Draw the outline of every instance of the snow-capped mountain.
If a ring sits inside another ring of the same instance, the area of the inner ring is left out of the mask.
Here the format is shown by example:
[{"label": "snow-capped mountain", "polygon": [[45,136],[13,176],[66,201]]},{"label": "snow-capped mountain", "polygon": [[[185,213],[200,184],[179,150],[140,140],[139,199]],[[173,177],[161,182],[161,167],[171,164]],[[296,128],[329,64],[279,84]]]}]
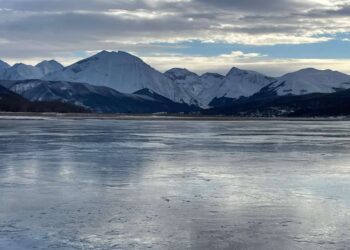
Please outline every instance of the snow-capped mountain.
[{"label": "snow-capped mountain", "polygon": [[200,77],[202,85],[205,86],[201,92],[197,95],[197,100],[198,98],[199,102],[203,104],[202,108],[207,108],[212,100],[213,98],[209,93],[212,91],[210,90],[216,87],[214,86],[218,86],[225,78],[225,76],[215,73],[208,73],[204,74]]},{"label": "snow-capped mountain", "polygon": [[63,69],[63,66],[56,61],[54,60],[47,61],[45,60],[35,66],[23,64],[24,63],[18,63],[11,67],[7,64],[1,61],[0,62],[0,80],[20,80],[35,79],[39,79],[43,77],[44,75]]},{"label": "snow-capped mountain", "polygon": [[203,75],[200,76],[186,69],[174,68],[169,70],[164,73],[165,75],[176,83],[186,89],[196,97],[200,95],[202,91],[211,87],[219,81],[221,81],[225,77],[221,75],[214,73],[207,73]]},{"label": "snow-capped mountain", "polygon": [[164,73],[168,78],[172,80],[177,84],[192,94],[197,100],[199,105],[203,107],[207,106],[208,102],[205,97],[206,95],[206,91],[223,80],[224,76],[214,73],[207,73],[200,76],[186,69],[174,68],[169,70]]},{"label": "snow-capped mountain", "polygon": [[48,80],[78,82],[107,86],[123,93],[132,93],[142,89],[149,89],[159,94],[176,102],[192,104],[196,104],[195,98],[189,93],[159,72],[145,63],[139,58],[130,54],[121,51],[117,52],[111,52],[103,51],[99,53],[65,68],[63,70],[46,75],[43,79]]},{"label": "snow-capped mountain", "polygon": [[164,75],[171,79],[172,80],[177,84],[187,90],[195,96],[197,96],[203,89],[203,85],[201,84],[200,77],[196,74],[186,69],[174,68],[165,72]]},{"label": "snow-capped mountain", "polygon": [[54,60],[44,60],[36,65],[35,67],[38,68],[42,71],[43,75],[47,75],[47,74],[55,72],[63,69],[64,67],[63,65]]},{"label": "snow-capped mountain", "polygon": [[[164,102],[173,107],[173,102],[194,105],[204,108],[226,106],[249,97],[264,98],[273,96],[302,95],[313,93],[331,93],[344,89],[350,89],[350,76],[337,71],[325,70],[318,70],[310,68],[287,74],[278,78],[269,77],[257,72],[232,68],[226,76],[213,73],[207,73],[203,75],[199,75],[186,69],[176,68],[169,70],[163,74],[149,66],[139,58],[125,52],[111,52],[103,51],[95,55],[80,61],[68,67],[64,67],[54,60],[42,62],[34,66],[19,63],[11,67],[6,63],[0,61],[0,80],[11,81],[16,81],[16,85],[11,85],[11,90],[21,94],[33,101],[44,100],[49,101],[58,99],[63,101],[85,105],[91,101],[101,103],[98,110],[109,111],[108,105],[111,105],[111,113],[120,110],[133,112],[166,110]],[[142,102],[129,99],[130,95],[134,98],[141,98]],[[111,94],[106,96],[100,91],[104,90]],[[24,84],[17,81],[29,80]],[[155,108],[156,104],[161,105],[160,109]],[[142,107],[141,103],[152,108]],[[85,94],[80,93],[85,89]],[[124,98],[119,98],[121,94]],[[121,103],[125,100],[125,105]]]},{"label": "snow-capped mountain", "polygon": [[329,70],[319,70],[311,68],[307,68],[291,73],[289,73],[279,78],[278,81],[269,86],[267,90],[276,92],[279,95],[301,95],[313,93],[332,93],[339,89],[345,89],[350,88],[350,75],[345,74],[340,72]]},{"label": "snow-capped mountain", "polygon": [[208,104],[215,98],[225,98],[238,99],[241,97],[247,97],[251,96],[259,91],[264,87],[276,81],[276,79],[261,74],[257,72],[239,69],[234,67],[228,73],[224,78],[224,79],[206,90],[201,96],[200,99]]},{"label": "snow-capped mountain", "polygon": [[1,60],[0,61],[0,74],[4,72],[6,69],[10,68],[10,65],[5,62]]},{"label": "snow-capped mountain", "polygon": [[40,69],[36,67],[31,65],[27,65],[22,63],[18,63],[11,67],[4,70],[0,77],[1,80],[17,80],[34,79],[38,79],[42,78],[44,74],[43,73]]},{"label": "snow-capped mountain", "polygon": [[203,85],[205,86],[203,90],[208,89],[221,82],[222,82],[225,77],[225,76],[222,75],[217,73],[206,73],[202,75],[201,74],[200,78]]},{"label": "snow-capped mountain", "polygon": [[186,104],[175,103],[169,99],[158,95],[151,91],[144,89],[134,94],[127,94],[121,93],[111,88],[102,86],[96,86],[85,83],[80,83],[53,81],[32,80],[24,80],[20,81],[0,81],[0,85],[1,85],[29,100],[33,102],[41,101],[49,102],[60,101],[58,102],[68,103],[83,107],[94,112],[109,113],[143,113],[166,112],[187,112],[195,109]]}]

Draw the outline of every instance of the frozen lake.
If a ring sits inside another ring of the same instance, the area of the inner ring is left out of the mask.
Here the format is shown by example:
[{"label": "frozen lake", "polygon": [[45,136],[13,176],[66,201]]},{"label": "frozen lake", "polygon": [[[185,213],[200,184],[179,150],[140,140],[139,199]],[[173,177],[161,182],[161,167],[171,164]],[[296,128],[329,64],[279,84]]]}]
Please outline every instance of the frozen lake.
[{"label": "frozen lake", "polygon": [[2,120],[0,122],[0,249],[169,249],[347,249],[350,244],[350,122],[334,121],[325,122],[317,121],[220,121],[216,122],[194,121],[140,121],[54,120]]}]

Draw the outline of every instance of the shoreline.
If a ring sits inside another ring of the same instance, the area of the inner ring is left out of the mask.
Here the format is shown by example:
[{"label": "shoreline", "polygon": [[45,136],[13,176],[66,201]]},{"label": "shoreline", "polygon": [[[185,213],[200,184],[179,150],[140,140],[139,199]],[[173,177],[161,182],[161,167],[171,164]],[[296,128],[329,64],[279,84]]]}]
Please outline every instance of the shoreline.
[{"label": "shoreline", "polygon": [[211,116],[195,115],[163,114],[109,114],[87,113],[50,113],[4,112],[0,112],[0,119],[4,119],[13,120],[17,119],[24,120],[38,120],[47,118],[66,119],[80,120],[84,119],[99,120],[128,120],[171,121],[350,121],[350,117],[248,117],[226,116]]}]

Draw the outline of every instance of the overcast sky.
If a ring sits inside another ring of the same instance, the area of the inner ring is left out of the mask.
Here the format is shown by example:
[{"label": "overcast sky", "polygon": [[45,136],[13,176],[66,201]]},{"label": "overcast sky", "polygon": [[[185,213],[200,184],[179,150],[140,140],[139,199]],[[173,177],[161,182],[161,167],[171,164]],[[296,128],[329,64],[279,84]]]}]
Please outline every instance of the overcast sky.
[{"label": "overcast sky", "polygon": [[136,0],[0,0],[0,58],[8,63],[23,62],[33,64],[43,59],[56,59],[66,65],[102,50],[121,50],[131,52],[161,71],[174,67],[185,67],[197,72],[213,71],[225,73],[233,66],[256,70],[274,76],[305,67],[314,67],[322,69],[330,68],[350,73],[350,0]]}]

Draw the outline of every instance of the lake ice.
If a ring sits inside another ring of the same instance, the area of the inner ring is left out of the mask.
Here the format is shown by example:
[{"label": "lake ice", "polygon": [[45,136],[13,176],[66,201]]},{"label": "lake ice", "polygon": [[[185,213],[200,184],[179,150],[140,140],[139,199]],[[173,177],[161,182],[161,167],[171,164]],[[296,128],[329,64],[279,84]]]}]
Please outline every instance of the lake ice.
[{"label": "lake ice", "polygon": [[49,119],[43,120],[15,120],[1,119],[0,124],[0,249],[228,249],[347,249],[350,243],[350,122],[341,121],[134,121]]}]

